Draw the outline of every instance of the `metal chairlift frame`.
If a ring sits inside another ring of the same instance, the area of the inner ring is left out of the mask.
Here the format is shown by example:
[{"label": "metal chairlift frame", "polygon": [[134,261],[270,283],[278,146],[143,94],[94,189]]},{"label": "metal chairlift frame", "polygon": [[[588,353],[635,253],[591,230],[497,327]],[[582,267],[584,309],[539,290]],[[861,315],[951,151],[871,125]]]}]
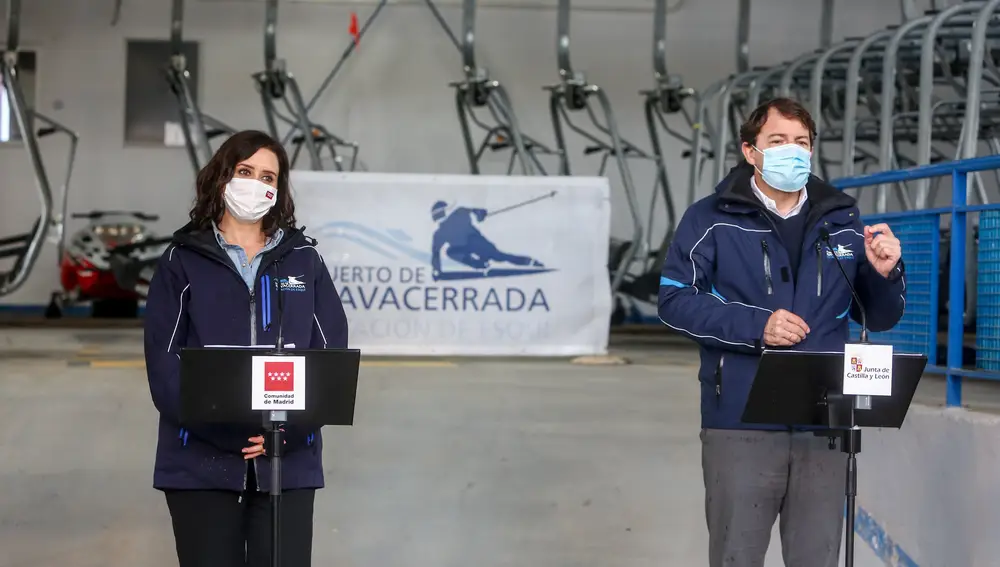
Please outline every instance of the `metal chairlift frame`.
[{"label": "metal chairlift frame", "polygon": [[[717,108],[718,116],[718,125],[713,137],[713,153],[715,158],[711,185],[716,186],[724,177],[726,172],[727,160],[734,145],[737,154],[739,150],[738,136],[734,130],[739,127],[731,119],[733,95],[742,90],[749,92],[750,87],[762,74],[766,72],[766,68],[755,68],[729,77],[727,87],[720,91]],[[732,145],[728,137],[732,134],[734,139]]]},{"label": "metal chairlift frame", "polygon": [[[550,111],[557,147],[560,154],[560,175],[570,175],[570,165],[563,127],[563,122],[572,130],[595,145],[586,148],[585,153],[605,153],[604,161],[613,156],[620,174],[633,227],[632,239],[626,246],[611,278],[611,293],[616,293],[633,265],[642,252],[646,232],[639,213],[640,209],[627,157],[653,158],[621,137],[608,96],[599,86],[589,83],[582,72],[573,69],[570,59],[570,0],[559,0],[557,16],[557,40],[556,44],[560,83],[544,88],[550,92]],[[578,127],[570,121],[569,112],[586,110],[593,127],[609,138],[610,143]],[[598,120],[590,104],[591,97],[596,98],[605,119],[605,126]]]},{"label": "metal chairlift frame", "polygon": [[[878,123],[879,166],[884,170],[900,166],[905,157],[895,151],[898,121],[917,119],[917,159],[912,165],[929,163],[935,151],[932,141],[938,131],[955,136],[956,127],[961,130],[957,137],[955,159],[975,157],[981,139],[980,114],[982,110],[983,82],[989,78],[986,67],[997,67],[995,61],[984,63],[988,34],[998,35],[995,11],[1000,8],[1000,0],[964,2],[938,12],[932,12],[862,38],[852,38],[824,52],[814,68],[811,101],[814,108],[822,105],[826,64],[838,52],[851,52],[846,72],[842,80],[845,86],[842,95],[844,100],[842,142],[844,175],[853,175],[857,132],[861,123]],[[962,96],[960,100],[934,100],[933,87],[940,76],[937,70],[949,77],[949,63],[941,49],[949,42],[947,49],[969,50],[964,82],[948,79]],[[859,86],[865,74],[863,68],[865,60],[877,60],[882,66],[877,71],[881,102],[872,106],[872,116],[858,119]],[[913,51],[914,35],[919,41],[920,68],[918,89],[900,82],[899,57],[902,44],[909,39]],[[966,265],[968,274],[965,313],[966,325],[974,318],[976,301],[975,286],[976,263],[973,231],[964,231],[963,237],[968,240]],[[919,103],[917,112],[895,104],[899,85],[912,90]],[[987,203],[981,180],[971,175],[967,194],[970,200],[978,192],[981,203]],[[929,183],[919,182],[916,209],[926,208]],[[887,207],[885,187],[881,187],[876,204],[877,212],[884,213]],[[956,112],[947,108],[965,107],[963,119],[949,120]],[[990,139],[991,148],[1000,149],[1000,139]],[[906,198],[900,200],[904,208],[909,208]],[[949,159],[943,152],[937,151],[938,156]],[[1000,93],[999,89],[990,89],[993,95]],[[957,225],[958,232],[963,232],[963,225]]]},{"label": "metal chairlift frame", "polygon": [[[1000,151],[1000,134],[996,127],[984,127],[980,116],[987,115],[992,122],[1000,112],[1000,88],[983,88],[989,86],[1000,87],[1000,66],[992,55],[986,62],[987,43],[994,54],[1000,31],[1000,0],[970,0],[932,11],[864,37],[850,38],[830,46],[828,31],[820,31],[824,47],[773,68],[748,70],[745,29],[741,22],[736,65],[742,72],[715,83],[701,93],[693,126],[692,155],[701,157],[705,134],[715,150],[708,155],[717,160],[712,174],[716,181],[724,170],[724,161],[730,149],[726,143],[730,113],[738,100],[753,106],[780,76],[776,91],[785,97],[809,75],[809,103],[820,130],[813,159],[825,172],[826,163],[821,142],[840,142],[843,156],[840,163],[846,176],[854,173],[856,156],[883,169],[928,164],[932,158],[951,159],[935,145],[943,134],[956,145],[955,159],[974,158],[985,135],[992,151]],[[982,181],[975,175],[969,177],[968,198],[986,202]],[[917,141],[917,157],[915,161],[899,153],[897,145],[900,137]],[[693,202],[704,159],[691,159],[690,197]],[[937,99],[933,88],[938,83],[955,87],[960,99]],[[919,181],[915,208],[926,208],[930,181]],[[975,314],[975,289],[967,291],[966,324]],[[882,187],[876,196],[876,211],[885,213],[888,187]],[[903,53],[908,61],[920,55],[919,78],[912,63],[903,70],[901,60]],[[975,257],[965,260],[974,289]],[[713,129],[708,117],[711,106],[717,109],[717,126]],[[907,195],[897,184],[903,208],[912,208]],[[862,139],[877,146],[877,154],[858,146]],[[823,8],[825,19],[832,9],[832,0],[826,0]],[[951,64],[957,64],[965,76],[956,76]],[[870,116],[858,116],[862,104]],[[964,238],[974,239],[974,231],[967,231]],[[974,246],[968,245],[967,252],[974,257]],[[741,18],[746,14],[741,2]]]},{"label": "metal chairlift frame", "polygon": [[[41,206],[40,215],[31,232],[0,239],[0,257],[15,257],[15,262],[11,271],[0,274],[0,296],[6,296],[18,290],[27,280],[38,258],[45,240],[53,230],[58,234],[58,249],[57,262],[62,256],[65,240],[65,225],[68,194],[79,138],[77,133],[58,122],[28,107],[19,82],[17,65],[20,35],[21,0],[7,0],[7,33],[6,48],[0,56],[0,88],[5,89],[10,107],[20,134],[19,143],[23,143],[33,169]],[[39,138],[60,132],[70,138],[65,178],[58,213],[54,212],[54,200],[49,179],[39,145]],[[36,131],[36,121],[45,124]]]},{"label": "metal chairlift frame", "polygon": [[[718,158],[712,149],[717,130],[713,126],[709,110],[712,101],[723,93],[729,87],[729,78],[714,82],[702,90],[696,100],[696,108],[692,128],[693,133],[691,154],[692,158],[689,162],[688,205],[693,204],[697,199],[697,190],[700,185],[706,162]],[[696,155],[700,159],[694,159]]]},{"label": "metal chairlift frame", "polygon": [[[711,177],[713,187],[720,181],[725,173],[728,156],[738,143],[728,141],[729,135],[736,137],[736,125],[734,121],[732,105],[735,96],[740,96],[742,105],[751,110],[759,104],[765,88],[771,86],[779,96],[791,96],[793,79],[801,68],[820,56],[824,49],[832,43],[833,21],[835,0],[823,0],[821,6],[820,29],[820,49],[813,53],[804,55],[793,61],[774,67],[767,68],[763,67],[751,68],[749,46],[751,5],[749,0],[740,0],[738,7],[736,63],[736,73],[725,79],[712,84],[697,95],[695,116],[692,121],[691,158],[689,165],[688,204],[695,202],[706,160],[714,160]],[[713,102],[717,113],[717,126],[713,128],[711,118]],[[818,121],[822,114],[817,110],[814,115]],[[770,85],[780,74],[778,85]],[[711,149],[703,148],[706,141]]]},{"label": "metal chairlift frame", "polygon": [[[647,240],[645,245],[648,252],[639,275],[627,274],[619,287],[621,293],[639,301],[656,303],[659,286],[660,263],[665,256],[673,238],[677,222],[675,206],[667,173],[660,130],[681,142],[688,147],[681,156],[693,155],[693,139],[683,135],[669,125],[666,119],[666,114],[682,114],[690,128],[694,125],[692,115],[684,105],[690,99],[697,104],[698,96],[696,90],[684,86],[681,77],[669,73],[666,60],[666,20],[668,12],[666,0],[654,0],[654,19],[652,59],[654,80],[654,88],[638,93],[644,98],[644,115],[652,150],[651,158],[656,165],[657,183],[650,201],[645,235]],[[667,224],[663,238],[657,248],[653,247],[651,234],[657,211],[658,187],[662,193]],[[615,321],[626,314],[622,303],[620,312],[616,309]],[[601,166],[603,170],[611,152],[605,150]]]},{"label": "metal chairlift frame", "polygon": [[[306,102],[293,76],[288,72],[284,61],[278,58],[276,48],[277,0],[266,0],[264,33],[265,37],[264,53],[265,69],[254,76],[261,99],[269,132],[278,139],[278,121],[290,126],[281,140],[283,145],[296,144],[292,157],[293,162],[304,147],[312,169],[322,169],[321,154],[324,147],[330,151],[337,169],[343,170],[342,160],[336,148],[349,148],[351,154],[349,170],[356,169],[359,144],[343,140],[321,125],[310,120],[308,116],[347,60],[356,51],[356,43],[351,41],[311,98]],[[466,68],[466,80],[452,84],[457,90],[456,97],[464,137],[468,119],[494,135],[502,131],[510,132],[511,144],[518,136],[522,140],[520,152],[530,158],[522,162],[522,171],[529,173],[535,168],[544,175],[544,169],[536,157],[537,153],[556,153],[536,140],[526,136],[521,132],[505,89],[474,63],[474,32],[475,2],[470,0],[464,2],[463,28],[466,33],[462,43],[458,40],[432,0],[425,0],[425,4],[451,42],[462,55]],[[358,42],[362,39],[385,7],[389,4],[389,0],[380,0],[358,31]],[[490,128],[472,113],[472,108],[487,105],[498,126]],[[472,172],[478,174],[478,160],[487,147],[486,143],[477,151],[468,151]],[[462,97],[463,91],[474,92],[481,87],[486,93],[487,102],[479,104],[479,94]],[[274,100],[281,98],[285,104],[288,116],[283,115],[275,108]],[[491,149],[503,149],[504,143],[489,145]],[[515,145],[512,160],[517,158],[519,151]],[[467,148],[472,144],[466,139]]]},{"label": "metal chairlift frame", "polygon": [[[667,215],[667,225],[665,234],[657,253],[658,260],[664,258],[676,228],[677,220],[675,205],[672,198],[672,190],[666,170],[666,162],[661,142],[659,129],[688,146],[691,159],[696,159],[693,153],[694,139],[685,136],[671,127],[666,120],[666,115],[679,113],[683,115],[689,127],[693,126],[693,118],[683,104],[688,100],[694,100],[697,105],[698,93],[692,88],[683,86],[682,77],[669,73],[666,57],[666,30],[667,8],[666,0],[654,0],[654,20],[652,57],[655,85],[653,89],[639,92],[645,98],[644,113],[654,159],[657,165],[657,173]],[[648,222],[649,230],[652,228],[656,194],[654,190],[654,199],[651,204]]]},{"label": "metal chairlift frame", "polygon": [[[511,174],[516,161],[519,165],[524,176],[536,173],[547,174],[536,153],[549,154],[557,153],[534,139],[524,134],[520,127],[507,91],[499,81],[492,79],[486,69],[477,65],[475,54],[475,29],[477,0],[463,0],[461,47],[465,80],[449,83],[455,90],[456,107],[471,172],[478,175],[480,171],[479,162],[487,149],[496,150],[511,148],[512,152],[507,174]],[[470,122],[487,132],[477,150],[472,138]],[[476,116],[475,109],[486,107],[496,125],[490,127]]]},{"label": "metal chairlift frame", "polygon": [[[718,126],[712,133],[713,150],[711,154],[715,160],[712,178],[713,185],[718,184],[725,175],[728,156],[732,153],[739,155],[739,141],[737,137],[737,125],[734,121],[732,102],[738,95],[743,106],[750,112],[761,103],[762,95],[767,87],[772,87],[779,94],[789,96],[793,77],[799,68],[818,56],[818,52],[807,54],[793,61],[770,67],[750,67],[749,42],[751,9],[749,0],[740,0],[738,26],[737,72],[728,78],[725,86],[715,85],[706,92],[713,94],[710,98],[719,97],[717,109],[718,117]],[[824,49],[832,43],[833,18],[835,6],[834,0],[823,0],[821,6],[820,29],[820,48]],[[731,143],[728,138],[731,134],[734,138]],[[820,112],[813,115],[819,120]]]},{"label": "metal chairlift frame", "polygon": [[[344,171],[343,158],[337,148],[347,148],[350,153],[348,171],[356,167],[359,148],[357,143],[344,140],[322,125],[310,120],[309,113],[311,105],[306,103],[295,77],[287,70],[285,60],[277,58],[276,36],[278,13],[278,0],[266,0],[264,26],[264,70],[254,74],[253,78],[261,100],[268,131],[276,139],[281,139],[283,146],[291,142],[296,146],[290,159],[294,166],[303,146],[309,158],[310,169],[315,171],[324,170],[321,153],[324,148],[328,150],[338,171]],[[290,117],[283,115],[275,106],[275,100],[282,100]],[[279,134],[278,120],[290,126],[284,137]]]},{"label": "metal chairlift frame", "polygon": [[212,156],[211,139],[221,135],[233,135],[238,130],[202,112],[190,87],[190,75],[183,49],[184,0],[172,0],[170,41],[171,55],[167,71],[167,79],[171,89],[177,100],[181,128],[184,136],[186,149],[196,175],[208,162]]},{"label": "metal chairlift frame", "polygon": [[[931,163],[933,128],[933,109],[934,71],[936,55],[936,41],[942,27],[955,16],[978,13],[985,6],[985,2],[977,1],[957,4],[940,11],[928,26],[923,38],[924,42],[921,53],[920,72],[918,132],[917,153],[917,165],[923,165]],[[917,180],[915,206],[919,209],[926,208],[930,191],[930,180]],[[970,189],[977,184],[982,187],[979,175],[978,173],[970,175]]]},{"label": "metal chairlift frame", "polygon": [[[934,18],[931,14],[905,21],[900,27],[896,29],[885,49],[885,56],[882,69],[882,85],[881,90],[882,100],[894,101],[896,97],[896,89],[898,66],[898,52],[904,39],[920,32],[922,28],[926,28]],[[894,136],[895,121],[892,104],[882,104],[880,108],[879,119],[880,143],[879,166],[881,170],[886,171],[893,169],[898,165],[898,161],[893,150],[895,141]],[[878,190],[876,201],[876,211],[881,213],[887,211],[887,200],[888,194],[886,186],[880,186]]]},{"label": "metal chairlift frame", "polygon": [[[351,154],[347,170],[353,170],[357,167],[359,147],[357,143],[344,140],[326,128],[310,119],[309,114],[347,60],[356,51],[356,44],[353,40],[345,49],[336,63],[321,83],[314,95],[306,102],[293,75],[287,71],[285,62],[277,57],[276,34],[278,7],[277,0],[265,0],[264,53],[265,69],[253,75],[260,95],[269,132],[287,146],[290,142],[296,145],[292,158],[296,158],[303,146],[310,160],[310,169],[322,170],[321,150],[325,147],[332,154],[336,170],[344,170],[343,159],[337,148],[347,148]],[[425,0],[426,5],[456,48],[461,52],[461,45],[432,0]],[[373,11],[367,18],[359,30],[357,40],[361,40],[390,0],[379,0]],[[285,116],[277,111],[274,104],[275,99],[282,99],[290,116]],[[290,127],[283,137],[278,134],[278,120]]]},{"label": "metal chairlift frame", "polygon": [[[842,152],[841,173],[845,178],[855,175],[855,153],[857,146],[857,140],[856,136],[859,90],[861,79],[862,61],[870,50],[881,50],[886,53],[898,29],[890,27],[873,33],[864,38],[853,48],[847,70],[844,100],[844,115],[841,144]],[[904,210],[910,210],[914,207],[909,194],[900,183],[896,187],[897,196]],[[875,197],[877,201],[881,203],[882,197],[877,193]],[[891,108],[892,105],[882,104]]]}]

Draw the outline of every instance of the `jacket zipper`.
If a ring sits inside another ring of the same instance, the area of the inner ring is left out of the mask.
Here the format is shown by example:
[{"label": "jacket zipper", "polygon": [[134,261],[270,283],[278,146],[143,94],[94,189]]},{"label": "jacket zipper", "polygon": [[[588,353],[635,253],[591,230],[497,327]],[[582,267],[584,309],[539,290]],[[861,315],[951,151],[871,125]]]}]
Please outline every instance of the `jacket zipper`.
[{"label": "jacket zipper", "polygon": [[762,240],[761,245],[764,257],[764,268],[767,291],[767,295],[773,295],[772,275],[771,270],[771,265],[768,248],[766,240]]},{"label": "jacket zipper", "polygon": [[822,253],[822,245],[819,241],[816,244],[817,272],[817,297],[820,297],[822,294],[822,276],[823,272]]},{"label": "jacket zipper", "polygon": [[[249,290],[250,308],[250,345],[253,346],[256,344],[256,311],[255,294],[254,290]],[[243,484],[243,490],[238,500],[240,502],[242,502],[243,495],[246,491],[248,482],[248,469],[245,465]],[[259,480],[256,476],[257,469],[256,466],[256,459],[251,461],[254,467],[255,473],[255,483],[259,492]]]},{"label": "jacket zipper", "polygon": [[717,368],[715,376],[715,391],[717,407],[718,407],[720,403],[722,383],[722,374],[724,363],[724,354],[720,358]]},{"label": "jacket zipper", "polygon": [[[250,346],[255,346],[257,341],[256,324],[256,309],[255,290],[249,289],[250,309]],[[211,258],[227,267],[237,275],[241,282],[243,282],[243,276],[227,259],[220,258],[214,254],[204,254],[208,257]],[[255,483],[257,491],[260,492],[260,485],[256,458],[252,462],[255,473]],[[262,263],[258,270],[258,274],[255,274],[255,284],[258,277],[272,262],[264,264],[262,258]],[[244,469],[243,492],[245,492],[248,484],[248,469]],[[242,503],[242,492],[237,500]],[[196,245],[191,248],[198,248]]]},{"label": "jacket zipper", "polygon": [[[250,291],[250,346],[257,346],[256,315],[256,298],[255,291]],[[255,475],[255,483],[257,492],[260,492],[260,482],[257,464],[257,458],[251,460]]]}]

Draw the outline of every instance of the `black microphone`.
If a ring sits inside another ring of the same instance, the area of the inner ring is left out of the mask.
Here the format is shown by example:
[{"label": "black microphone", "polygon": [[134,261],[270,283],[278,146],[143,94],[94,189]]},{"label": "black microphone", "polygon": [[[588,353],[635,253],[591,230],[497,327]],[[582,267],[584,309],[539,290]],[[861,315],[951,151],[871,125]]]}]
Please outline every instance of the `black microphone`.
[{"label": "black microphone", "polygon": [[[853,297],[859,308],[861,323],[861,330],[860,343],[868,343],[868,333],[866,311],[864,306],[851,280],[836,254],[830,243],[830,233],[824,228],[820,228],[820,238],[823,242],[837,264],[850,290]],[[280,328],[280,313],[279,315],[279,330]]]},{"label": "black microphone", "polygon": [[275,270],[276,274],[274,279],[275,285],[275,293],[277,297],[278,312],[277,317],[277,332],[275,346],[275,353],[281,354],[284,348],[283,329],[283,316],[284,312],[283,299],[283,295],[281,291],[280,280]]}]

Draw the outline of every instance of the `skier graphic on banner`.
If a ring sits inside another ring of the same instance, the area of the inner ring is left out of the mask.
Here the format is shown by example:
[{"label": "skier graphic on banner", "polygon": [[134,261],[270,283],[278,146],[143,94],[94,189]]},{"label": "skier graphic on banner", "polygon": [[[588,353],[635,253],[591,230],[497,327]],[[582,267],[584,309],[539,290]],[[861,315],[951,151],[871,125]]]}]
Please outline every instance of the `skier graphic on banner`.
[{"label": "skier graphic on banner", "polygon": [[[433,234],[431,256],[432,274],[435,280],[469,279],[479,277],[489,277],[491,271],[496,275],[512,275],[534,273],[548,271],[542,263],[531,257],[507,253],[500,250],[482,234],[477,225],[491,215],[502,211],[489,212],[485,209],[477,208],[455,207],[452,211],[444,201],[436,201],[431,208],[431,217],[439,225]],[[472,269],[473,271],[441,272],[441,258],[442,252],[449,258]],[[496,264],[506,264],[520,267],[516,269],[499,269]]]}]

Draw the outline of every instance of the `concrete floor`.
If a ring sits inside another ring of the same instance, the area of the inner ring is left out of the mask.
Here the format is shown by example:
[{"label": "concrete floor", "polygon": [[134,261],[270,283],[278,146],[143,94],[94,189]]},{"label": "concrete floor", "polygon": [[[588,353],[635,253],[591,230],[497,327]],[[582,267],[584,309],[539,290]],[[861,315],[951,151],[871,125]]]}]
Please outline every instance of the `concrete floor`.
[{"label": "concrete floor", "polygon": [[[623,367],[584,367],[561,361],[365,361],[354,428],[325,428],[328,487],[317,496],[315,564],[345,567],[524,567],[633,567],[706,564],[707,536],[704,523],[697,406],[696,352],[672,344],[616,341],[614,349],[635,362]],[[150,488],[156,418],[141,365],[140,330],[15,330],[0,331],[0,567],[92,567],[176,566],[167,512],[161,495]],[[965,393],[987,408],[1000,408],[1000,391],[991,384],[969,384]],[[927,403],[943,401],[941,382],[928,379],[919,396]],[[776,541],[769,552],[768,567],[781,565]],[[859,566],[872,564],[864,543],[859,542]]]}]

